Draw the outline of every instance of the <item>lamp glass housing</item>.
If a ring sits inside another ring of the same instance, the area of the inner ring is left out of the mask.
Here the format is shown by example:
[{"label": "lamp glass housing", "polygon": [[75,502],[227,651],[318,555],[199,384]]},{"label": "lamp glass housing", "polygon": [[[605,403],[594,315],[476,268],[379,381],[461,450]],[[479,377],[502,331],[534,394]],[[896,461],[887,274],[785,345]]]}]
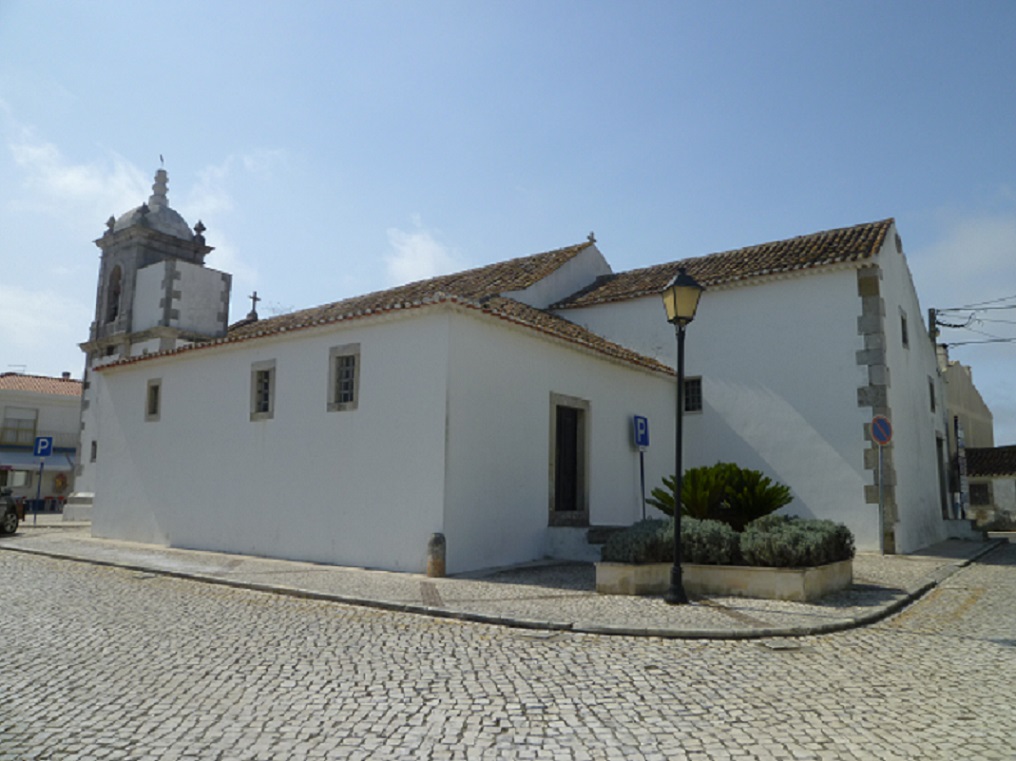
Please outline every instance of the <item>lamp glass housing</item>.
[{"label": "lamp glass housing", "polygon": [[677,274],[668,284],[662,293],[668,322],[685,325],[694,319],[700,297],[704,289],[694,278],[687,274],[683,266]]}]

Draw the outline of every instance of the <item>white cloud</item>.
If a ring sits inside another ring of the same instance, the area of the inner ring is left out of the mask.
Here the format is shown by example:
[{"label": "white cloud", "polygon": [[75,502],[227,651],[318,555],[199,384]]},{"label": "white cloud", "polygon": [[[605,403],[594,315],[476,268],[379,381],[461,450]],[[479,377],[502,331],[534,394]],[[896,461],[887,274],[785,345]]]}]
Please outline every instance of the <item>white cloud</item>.
[{"label": "white cloud", "polygon": [[939,308],[956,307],[1016,294],[1016,284],[1011,275],[1013,257],[1016,253],[1016,209],[994,214],[981,214],[961,217],[953,215],[944,223],[942,232],[936,241],[916,253],[911,260],[923,304]]},{"label": "white cloud", "polygon": [[3,327],[3,360],[12,366],[0,367],[0,373],[13,369],[13,365],[25,366],[27,373],[55,375],[69,369],[77,375],[79,366],[84,364],[83,354],[77,349],[77,343],[86,340],[92,313],[91,307],[68,298],[66,293],[53,290],[31,290],[0,284],[0,323]]},{"label": "white cloud", "polygon": [[136,206],[150,194],[149,185],[143,172],[119,155],[111,154],[106,161],[76,164],[68,160],[54,144],[41,140],[31,129],[20,127],[15,130],[16,136],[8,142],[8,148],[16,165],[21,171],[24,194],[17,203],[19,207],[44,212],[67,222],[71,228],[94,232],[110,214],[118,214]]},{"label": "white cloud", "polygon": [[412,218],[415,230],[407,231],[396,228],[390,228],[386,231],[392,252],[385,256],[386,272],[390,285],[396,285],[427,278],[453,271],[457,268],[457,257],[455,253],[439,242],[431,231],[424,229],[418,216]]},{"label": "white cloud", "polygon": [[262,150],[244,154],[231,154],[220,163],[207,166],[198,172],[198,183],[190,189],[179,207],[187,220],[214,219],[235,209],[236,203],[229,189],[237,180],[237,175],[271,175],[276,168],[285,164],[287,160],[285,152],[276,150]]}]

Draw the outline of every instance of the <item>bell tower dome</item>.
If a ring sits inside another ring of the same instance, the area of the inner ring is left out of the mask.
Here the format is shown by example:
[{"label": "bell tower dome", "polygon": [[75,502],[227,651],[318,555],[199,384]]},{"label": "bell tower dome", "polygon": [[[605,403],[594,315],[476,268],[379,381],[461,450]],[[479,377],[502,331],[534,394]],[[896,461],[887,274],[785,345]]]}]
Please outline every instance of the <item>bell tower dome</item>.
[{"label": "bell tower dome", "polygon": [[161,167],[156,173],[148,201],[106,222],[106,231],[94,242],[101,250],[94,315],[87,340],[80,345],[86,356],[82,410],[81,437],[78,450],[76,490],[84,496],[94,492],[95,465],[100,461],[102,446],[95,424],[94,406],[102,396],[96,391],[103,378],[93,370],[104,365],[142,355],[167,351],[224,336],[228,327],[231,275],[205,267],[205,257],[213,250],[204,239],[205,225],[199,220],[192,229],[181,215],[168,204],[168,173]]}]

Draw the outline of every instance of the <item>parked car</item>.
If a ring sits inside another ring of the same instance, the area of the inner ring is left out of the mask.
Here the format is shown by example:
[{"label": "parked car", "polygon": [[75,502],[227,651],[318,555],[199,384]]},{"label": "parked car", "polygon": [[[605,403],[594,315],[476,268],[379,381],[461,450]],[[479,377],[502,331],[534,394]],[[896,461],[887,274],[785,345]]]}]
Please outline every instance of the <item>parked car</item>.
[{"label": "parked car", "polygon": [[12,489],[8,487],[0,489],[0,508],[3,512],[0,518],[0,535],[12,534],[16,532],[19,523],[19,519],[14,500],[11,495]]}]

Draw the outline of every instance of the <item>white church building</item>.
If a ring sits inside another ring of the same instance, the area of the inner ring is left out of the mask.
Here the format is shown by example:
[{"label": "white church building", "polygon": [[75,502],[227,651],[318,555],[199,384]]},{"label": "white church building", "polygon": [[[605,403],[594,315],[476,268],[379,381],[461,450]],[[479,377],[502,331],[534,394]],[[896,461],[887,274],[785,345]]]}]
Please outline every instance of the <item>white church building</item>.
[{"label": "white church building", "polygon": [[[688,336],[685,467],[729,461],[761,470],[792,488],[791,513],[843,521],[854,531],[859,548],[907,553],[945,537],[947,430],[941,377],[892,219],[615,274],[593,241],[266,319],[255,315],[228,326],[229,275],[204,267],[203,224],[192,229],[168,206],[165,171],[160,170],[149,202],[111,221],[103,237],[95,322],[84,348],[87,354],[78,489],[94,494],[93,532],[99,536],[177,546],[415,572],[426,569],[428,543],[436,533],[445,536],[449,573],[552,557],[589,558],[588,527],[627,525],[643,517],[638,450],[633,446],[633,415],[648,418],[652,437],[644,458],[647,489],[674,469],[675,341],[658,293],[681,264],[707,288]],[[894,437],[883,453],[884,521],[878,516],[877,451],[868,428],[876,413],[893,420]]]}]

